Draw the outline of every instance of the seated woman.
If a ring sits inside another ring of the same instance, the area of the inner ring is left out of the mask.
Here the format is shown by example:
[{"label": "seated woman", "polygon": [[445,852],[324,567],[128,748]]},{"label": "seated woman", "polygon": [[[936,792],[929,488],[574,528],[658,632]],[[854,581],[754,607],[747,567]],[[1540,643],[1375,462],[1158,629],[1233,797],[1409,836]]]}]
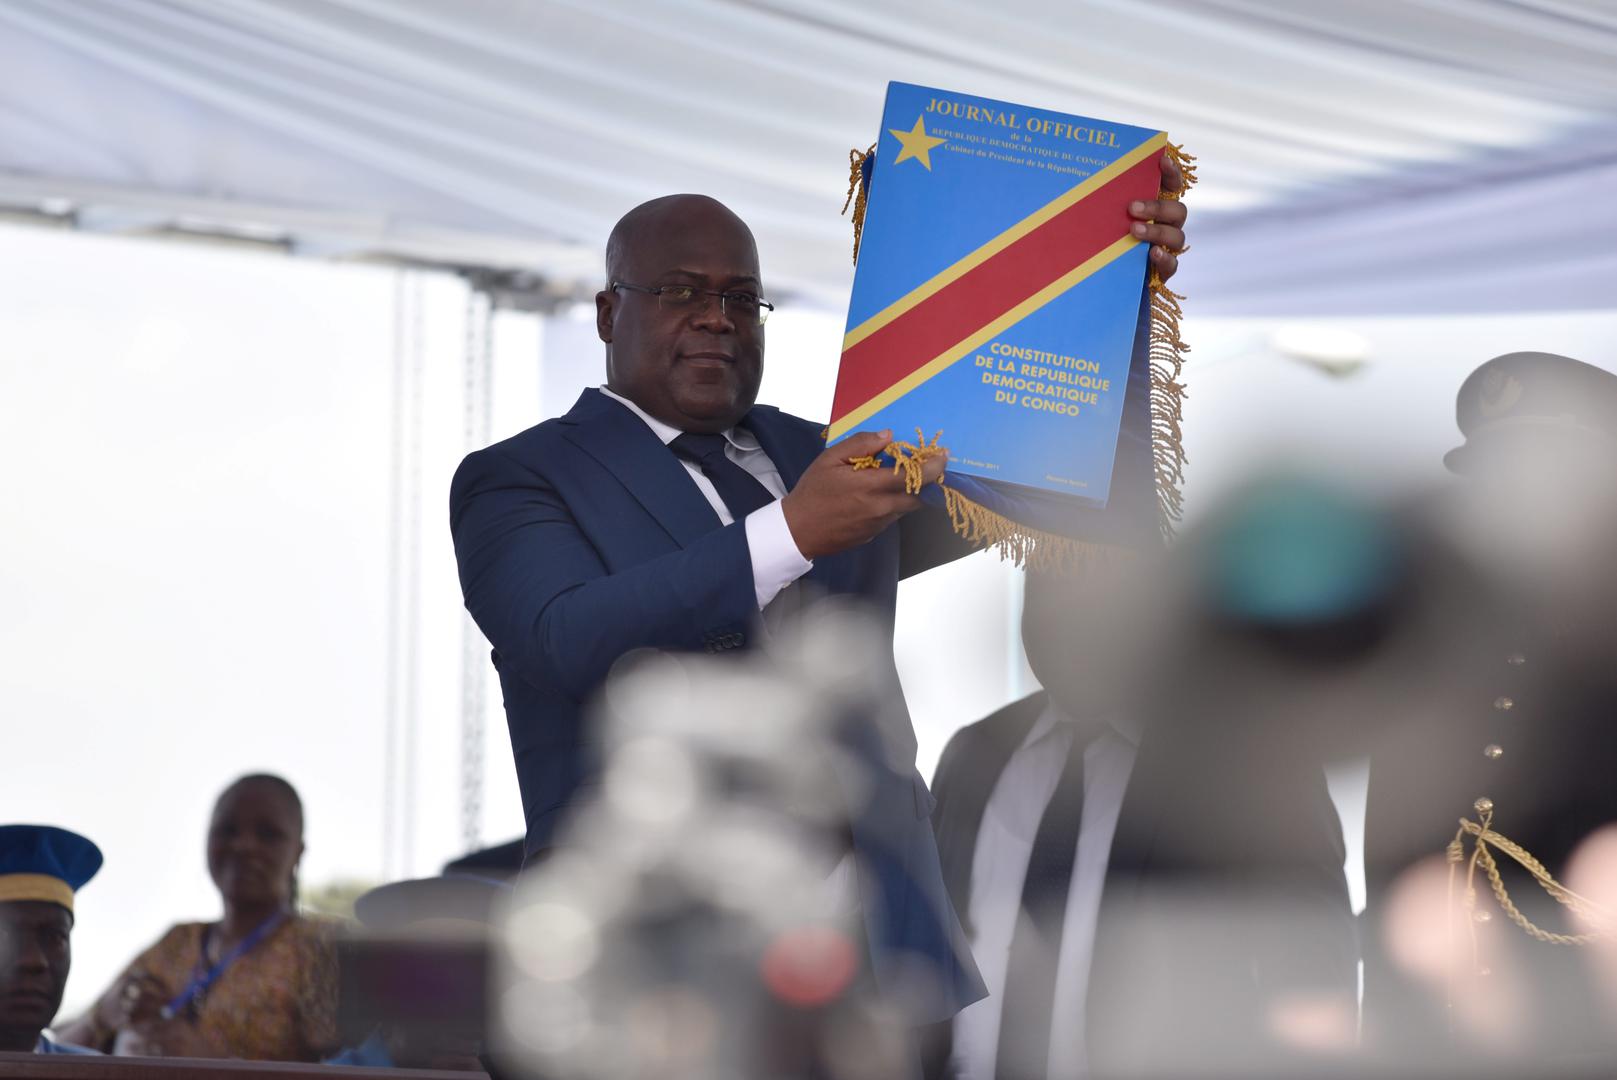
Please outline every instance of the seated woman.
[{"label": "seated woman", "polygon": [[338,993],[334,925],[297,914],[297,868],[303,852],[303,808],[295,789],[280,776],[250,775],[237,780],[220,795],[212,816],[207,843],[208,870],[224,904],[219,922],[177,924],[127,968],[84,1019],[60,1029],[64,1039],[122,1055],[233,1058],[317,1062],[337,1049],[336,1004]]}]

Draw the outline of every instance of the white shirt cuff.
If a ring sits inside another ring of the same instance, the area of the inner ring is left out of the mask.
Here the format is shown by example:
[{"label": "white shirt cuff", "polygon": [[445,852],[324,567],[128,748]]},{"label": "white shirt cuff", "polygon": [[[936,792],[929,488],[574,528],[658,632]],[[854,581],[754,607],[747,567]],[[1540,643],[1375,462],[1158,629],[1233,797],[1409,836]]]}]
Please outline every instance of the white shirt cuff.
[{"label": "white shirt cuff", "polygon": [[747,515],[745,524],[758,606],[761,610],[789,585],[810,570],[813,564],[802,556],[789,529],[780,499]]}]

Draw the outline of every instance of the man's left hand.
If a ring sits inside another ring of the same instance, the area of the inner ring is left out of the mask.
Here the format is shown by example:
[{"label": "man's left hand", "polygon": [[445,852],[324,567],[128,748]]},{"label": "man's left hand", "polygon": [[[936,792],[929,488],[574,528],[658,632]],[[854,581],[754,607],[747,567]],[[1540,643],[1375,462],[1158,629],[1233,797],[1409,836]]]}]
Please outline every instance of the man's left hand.
[{"label": "man's left hand", "polygon": [[[1166,282],[1177,270],[1177,255],[1187,247],[1184,226],[1188,212],[1181,201],[1171,198],[1132,202],[1128,208],[1130,217],[1135,219],[1131,233],[1136,239],[1151,245],[1149,259],[1151,267]],[[1177,165],[1165,151],[1160,160],[1162,176],[1162,190],[1175,193],[1183,191],[1183,176]]]}]

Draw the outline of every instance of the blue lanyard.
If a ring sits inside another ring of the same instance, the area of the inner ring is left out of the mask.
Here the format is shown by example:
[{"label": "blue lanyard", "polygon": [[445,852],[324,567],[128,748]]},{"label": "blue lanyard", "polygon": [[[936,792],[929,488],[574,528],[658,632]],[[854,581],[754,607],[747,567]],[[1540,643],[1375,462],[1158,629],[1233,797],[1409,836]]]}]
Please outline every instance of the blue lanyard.
[{"label": "blue lanyard", "polygon": [[206,961],[207,941],[212,932],[210,927],[203,939],[203,955],[189,984],[181,994],[161,1009],[160,1014],[164,1020],[171,1020],[196,1001],[238,960],[256,947],[285,920],[287,913],[283,911],[274,914],[254,929],[209,969],[203,971],[203,965]]}]

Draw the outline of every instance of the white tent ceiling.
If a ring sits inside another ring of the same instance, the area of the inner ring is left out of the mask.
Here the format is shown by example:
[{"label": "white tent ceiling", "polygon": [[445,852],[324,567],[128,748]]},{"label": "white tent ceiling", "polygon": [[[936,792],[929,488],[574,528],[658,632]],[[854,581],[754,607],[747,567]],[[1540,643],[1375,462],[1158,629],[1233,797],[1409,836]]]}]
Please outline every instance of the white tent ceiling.
[{"label": "white tent ceiling", "polygon": [[674,190],[710,191],[754,224],[774,290],[839,308],[850,278],[848,225],[839,217],[849,148],[874,139],[886,80],[906,80],[1166,129],[1202,158],[1193,252],[1181,280],[1201,311],[1332,313],[1617,307],[1617,219],[1605,194],[1617,186],[1617,19],[1615,0],[1077,0],[886,0],[98,0],[0,0],[0,206],[112,231],[212,230],[284,244],[299,253],[537,271],[559,294],[593,291],[609,225],[637,200]]}]

